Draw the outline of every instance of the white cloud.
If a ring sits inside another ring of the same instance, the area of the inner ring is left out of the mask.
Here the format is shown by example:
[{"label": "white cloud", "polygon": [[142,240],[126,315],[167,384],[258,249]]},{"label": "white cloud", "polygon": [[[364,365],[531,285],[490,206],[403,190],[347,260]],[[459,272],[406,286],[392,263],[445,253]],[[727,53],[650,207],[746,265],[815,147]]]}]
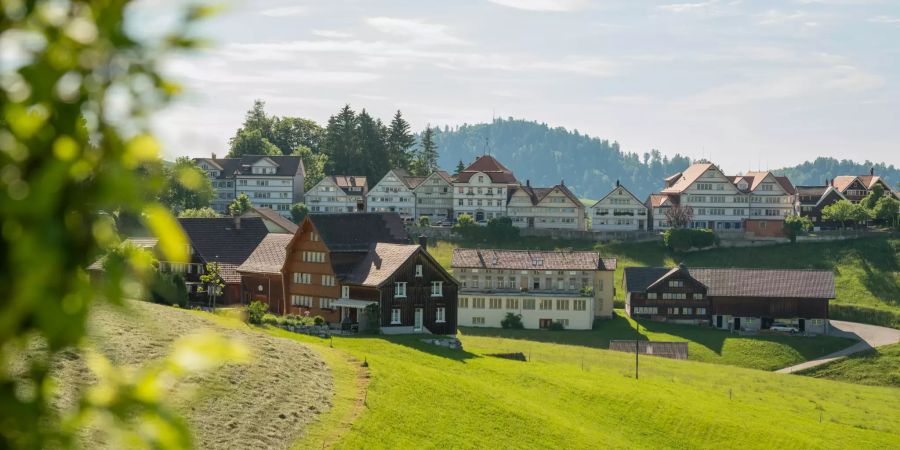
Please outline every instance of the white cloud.
[{"label": "white cloud", "polygon": [[405,19],[386,17],[372,17],[364,20],[368,25],[383,33],[394,35],[404,38],[409,39],[411,44],[426,45],[449,45],[465,44],[466,41],[450,34],[447,26],[415,19]]},{"label": "white cloud", "polygon": [[870,18],[868,21],[873,23],[896,24],[900,24],[900,17],[893,17],[884,15],[881,15]]},{"label": "white cloud", "polygon": [[259,12],[258,14],[269,17],[291,17],[303,15],[308,12],[308,8],[304,6],[287,6],[285,7],[281,7],[266,9]]},{"label": "white cloud", "polygon": [[659,9],[670,12],[677,13],[694,11],[698,10],[714,5],[716,2],[716,0],[709,1],[693,3],[683,3],[662,5],[658,7]]},{"label": "white cloud", "polygon": [[353,34],[351,33],[338,30],[313,30],[312,33],[313,35],[325,38],[334,39],[348,39],[353,37]]},{"label": "white cloud", "polygon": [[780,25],[792,23],[799,23],[806,27],[814,27],[820,24],[816,21],[807,13],[799,11],[789,13],[777,10],[769,10],[764,13],[757,16],[757,24],[762,25]]},{"label": "white cloud", "polygon": [[532,11],[559,12],[566,12],[581,9],[587,4],[587,0],[488,0],[492,3],[503,6],[518,9]]}]

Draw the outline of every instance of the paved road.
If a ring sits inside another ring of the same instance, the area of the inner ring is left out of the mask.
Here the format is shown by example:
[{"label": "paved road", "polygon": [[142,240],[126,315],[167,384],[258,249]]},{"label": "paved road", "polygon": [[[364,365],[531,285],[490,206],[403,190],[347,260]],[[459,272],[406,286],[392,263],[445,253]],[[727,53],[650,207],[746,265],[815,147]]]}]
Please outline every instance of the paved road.
[{"label": "paved road", "polygon": [[776,373],[789,373],[814,367],[839,359],[851,354],[882,346],[900,342],[900,330],[873,325],[851,322],[831,320],[829,335],[860,340],[856,344],[836,352],[803,363],[777,370]]}]

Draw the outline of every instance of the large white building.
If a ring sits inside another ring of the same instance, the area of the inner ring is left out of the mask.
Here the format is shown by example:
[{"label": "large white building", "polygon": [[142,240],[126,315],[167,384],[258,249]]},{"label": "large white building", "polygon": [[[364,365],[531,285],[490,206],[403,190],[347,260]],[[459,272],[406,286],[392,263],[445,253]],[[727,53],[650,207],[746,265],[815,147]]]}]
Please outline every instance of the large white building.
[{"label": "large white building", "polygon": [[647,229],[647,207],[635,196],[617,181],[615,188],[589,208],[592,220],[591,228],[595,231],[634,231]]},{"label": "large white building", "polygon": [[507,197],[509,188],[519,184],[512,172],[491,156],[487,155],[477,158],[472,164],[456,175],[453,182],[454,202],[454,214],[458,217],[463,214],[469,215],[477,222],[485,222],[493,218],[507,216]]},{"label": "large white building", "polygon": [[367,191],[367,181],[365,176],[327,176],[310,189],[306,196],[306,205],[311,213],[345,213],[364,212]]},{"label": "large white building", "polygon": [[[781,220],[795,212],[795,188],[786,177],[776,176],[770,172],[749,172],[743,175],[727,176],[714,164],[704,162],[693,164],[684,171],[666,178],[666,186],[659,194],[668,197],[669,207],[691,207],[693,217],[690,228],[707,228],[715,230],[743,230],[749,223],[758,224]],[[668,221],[663,221],[661,227],[657,212],[653,210],[654,226],[658,229],[665,229],[669,227]]]},{"label": "large white building", "polygon": [[292,204],[303,201],[304,190],[305,170],[301,158],[297,156],[246,155],[240,158],[217,158],[213,154],[211,158],[195,158],[195,163],[204,171],[211,180],[214,191],[214,196],[211,207],[220,214],[227,214],[229,206],[240,193],[246,194],[254,207],[269,208],[286,217],[290,217],[290,209]]},{"label": "large white building", "polygon": [[454,198],[452,180],[448,173],[444,171],[436,171],[427,177],[413,189],[416,202],[416,210],[415,214],[416,218],[423,216],[427,216],[433,222],[452,218],[453,214],[453,202]]},{"label": "large white building", "polygon": [[521,316],[524,327],[530,329],[548,328],[553,321],[559,323],[566,329],[591,329],[595,318],[608,318],[612,316],[614,291],[613,276],[616,266],[615,258],[601,258],[598,252],[581,251],[573,252],[472,249],[455,249],[450,262],[455,276],[460,283],[458,307],[458,326],[499,327],[509,312]]},{"label": "large white building", "polygon": [[513,225],[521,228],[562,229],[585,230],[585,207],[564,183],[548,188],[532,188],[529,181],[525,181],[527,185],[510,187],[507,214]]},{"label": "large white building", "polygon": [[412,177],[406,170],[397,168],[391,170],[374,186],[368,191],[366,207],[368,212],[397,212],[404,220],[411,220],[416,218],[416,201],[414,190],[426,177]]}]

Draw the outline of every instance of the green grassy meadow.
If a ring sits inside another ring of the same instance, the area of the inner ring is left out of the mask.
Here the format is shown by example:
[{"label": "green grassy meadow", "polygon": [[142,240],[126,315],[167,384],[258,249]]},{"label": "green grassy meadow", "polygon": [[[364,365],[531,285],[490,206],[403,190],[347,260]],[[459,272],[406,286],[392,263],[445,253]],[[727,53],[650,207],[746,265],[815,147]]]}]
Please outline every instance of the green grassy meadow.
[{"label": "green grassy meadow", "polygon": [[[900,409],[895,408],[900,395],[896,389],[856,385],[726,366],[650,357],[640,358],[640,379],[634,377],[634,355],[586,347],[478,336],[461,335],[466,351],[452,350],[423,343],[418,336],[368,337],[335,337],[330,341],[269,328],[269,332],[312,345],[315,350],[345,352],[369,364],[370,379],[363,412],[353,423],[335,448],[673,448],[709,448],[733,445],[737,436],[744,448],[892,448],[900,441]],[[486,356],[492,352],[529,351],[533,361],[521,362]],[[302,439],[298,447],[322,448],[321,435]]]},{"label": "green grassy meadow", "polygon": [[[462,327],[459,332],[466,336],[496,337],[509,339],[589,347],[599,349],[608,349],[610,339],[636,339],[659,341],[688,341],[689,360],[764,370],[775,370],[822,356],[852,345],[854,340],[828,336],[805,337],[801,336],[774,335],[742,336],[714,328],[643,321],[637,322],[627,317],[622,310],[616,310],[613,319],[596,323],[593,330],[571,330],[554,332],[545,330],[516,330],[489,328]],[[519,345],[528,346],[528,342]]]},{"label": "green grassy meadow", "polygon": [[875,386],[889,386],[900,389],[900,344],[894,344],[854,355],[817,367],[799,373],[811,377]]},{"label": "green grassy meadow", "polygon": [[[706,267],[790,268],[801,269],[826,269],[834,271],[837,297],[831,303],[831,318],[872,323],[900,328],[900,237],[877,237],[828,242],[786,244],[751,248],[720,248],[683,254],[674,254],[666,249],[658,242],[604,244],[581,240],[555,240],[547,238],[523,237],[505,246],[509,248],[532,249],[555,249],[598,250],[605,256],[616,257],[619,263],[616,272],[617,300],[625,298],[621,286],[623,268],[629,266],[672,266],[683,261],[687,266]],[[458,245],[468,246],[491,247],[487,244],[457,243],[441,241],[428,250],[448,269],[452,250]]]}]

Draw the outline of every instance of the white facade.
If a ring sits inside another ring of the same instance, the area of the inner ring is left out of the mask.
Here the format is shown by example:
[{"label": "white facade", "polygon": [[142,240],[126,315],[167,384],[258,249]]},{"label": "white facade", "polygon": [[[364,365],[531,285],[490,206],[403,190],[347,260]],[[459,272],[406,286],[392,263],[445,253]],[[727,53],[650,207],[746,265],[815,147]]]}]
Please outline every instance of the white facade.
[{"label": "white facade", "polygon": [[499,328],[503,319],[510,313],[520,315],[525,329],[534,329],[547,328],[550,322],[562,323],[564,329],[581,330],[591,330],[594,320],[594,298],[562,294],[531,295],[517,294],[460,292],[458,298],[458,326],[485,327]]},{"label": "white facade", "polygon": [[368,192],[366,206],[368,212],[396,212],[404,219],[413,219],[417,217],[415,195],[405,179],[409,177],[408,173],[401,169],[395,169],[390,171],[373,187]]},{"label": "white facade", "polygon": [[306,203],[310,213],[351,213],[360,211],[360,207],[364,207],[365,200],[364,187],[352,187],[346,189],[358,189],[358,191],[347,192],[344,187],[340,186],[334,177],[325,177],[308,191],[306,195]]},{"label": "white facade", "polygon": [[624,187],[617,184],[615,188],[591,207],[590,212],[592,220],[592,231],[634,231],[647,229],[647,209],[645,205]]},{"label": "white facade", "polygon": [[468,214],[477,222],[485,222],[492,218],[503,217],[507,215],[507,192],[510,186],[506,183],[494,183],[488,174],[477,172],[470,177],[467,182],[453,182],[454,214],[458,217],[463,214]]},{"label": "white facade", "polygon": [[279,164],[271,157],[261,156],[251,163],[252,157],[219,160],[211,159],[200,159],[196,160],[199,167],[206,172],[211,181],[214,191],[211,207],[220,214],[227,214],[229,205],[242,193],[247,195],[252,206],[270,208],[285,217],[290,217],[290,209],[293,204],[301,201],[303,194],[303,179],[302,168],[291,174],[278,174]]},{"label": "white facade", "polygon": [[453,187],[446,173],[434,172],[421,183],[416,186],[413,191],[416,203],[416,208],[415,217],[426,216],[433,222],[440,220],[451,218],[453,214]]},{"label": "white facade", "polygon": [[585,230],[585,208],[578,200],[563,192],[564,188],[558,185],[551,188],[532,188],[527,185],[513,188],[507,206],[507,214],[511,218],[513,225],[522,228],[557,229]]}]

